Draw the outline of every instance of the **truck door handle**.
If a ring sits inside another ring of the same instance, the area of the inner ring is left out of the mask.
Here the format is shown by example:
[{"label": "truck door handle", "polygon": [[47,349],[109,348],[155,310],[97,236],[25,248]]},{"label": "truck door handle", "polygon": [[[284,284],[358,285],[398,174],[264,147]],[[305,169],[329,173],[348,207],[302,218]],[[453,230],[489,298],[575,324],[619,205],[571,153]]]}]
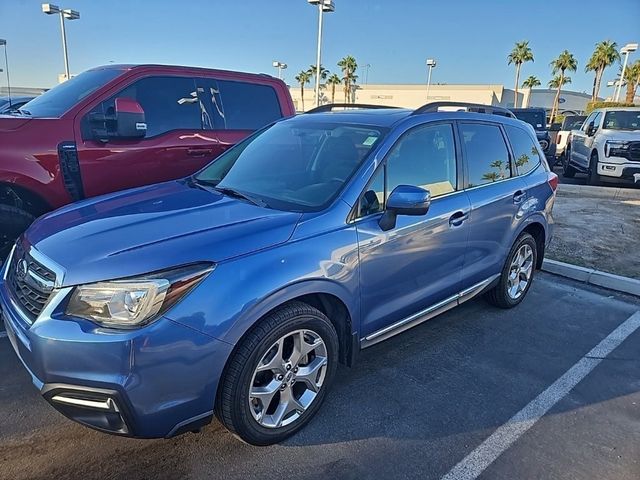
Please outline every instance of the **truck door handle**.
[{"label": "truck door handle", "polygon": [[187,150],[187,154],[190,156],[196,157],[200,157],[212,154],[212,149],[208,148],[191,148]]},{"label": "truck door handle", "polygon": [[513,198],[513,203],[515,204],[519,204],[523,201],[526,196],[526,194],[525,192],[521,190],[518,190],[514,193]]},{"label": "truck door handle", "polygon": [[451,227],[457,227],[462,225],[469,217],[469,212],[457,211],[449,218],[449,223]]}]

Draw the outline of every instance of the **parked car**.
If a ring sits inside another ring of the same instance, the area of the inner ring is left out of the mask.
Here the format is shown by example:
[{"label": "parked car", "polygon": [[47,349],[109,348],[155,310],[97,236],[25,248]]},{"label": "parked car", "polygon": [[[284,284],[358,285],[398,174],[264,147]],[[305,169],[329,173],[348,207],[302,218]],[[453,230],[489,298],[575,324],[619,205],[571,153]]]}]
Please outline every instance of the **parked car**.
[{"label": "parked car", "polygon": [[6,114],[19,109],[35,97],[36,96],[12,96],[9,98],[8,96],[0,97],[0,115]]},{"label": "parked car", "polygon": [[577,115],[573,116],[569,116],[565,117],[559,130],[556,136],[556,158],[562,162],[563,156],[572,130],[580,129],[586,118],[586,115]]},{"label": "parked car", "polygon": [[109,65],[87,71],[57,86],[31,101],[14,115],[0,117],[0,260],[5,257],[16,238],[37,216],[71,202],[116,191],[178,178],[194,173],[231,146],[257,129],[275,120],[296,113],[289,92],[284,82],[270,76],[186,67],[150,65]]},{"label": "parked car", "polygon": [[598,185],[603,178],[623,181],[640,182],[640,107],[617,107],[597,109],[592,112],[583,123],[582,128],[573,130],[571,134],[571,139],[563,166],[563,175],[568,178],[573,178],[576,172],[586,173],[588,177],[588,183],[592,185]]},{"label": "parked car", "polygon": [[531,125],[535,132],[538,140],[548,162],[551,167],[555,166],[556,160],[556,145],[552,142],[546,121],[546,111],[542,108],[512,108],[511,110],[517,118]]},{"label": "parked car", "polygon": [[228,429],[250,444],[265,445],[283,440],[306,424],[320,408],[340,362],[352,365],[359,351],[393,336],[483,293],[498,307],[513,308],[525,298],[552,234],[552,210],[558,178],[550,170],[532,128],[497,107],[486,107],[486,113],[441,112],[429,105],[414,111],[390,108],[336,112],[325,107],[269,125],[228,151],[193,176],[82,201],[39,218],[18,241],[0,279],[0,305],[11,344],[46,401],[69,418],[105,432],[144,438],[169,437],[200,428],[216,415]]}]

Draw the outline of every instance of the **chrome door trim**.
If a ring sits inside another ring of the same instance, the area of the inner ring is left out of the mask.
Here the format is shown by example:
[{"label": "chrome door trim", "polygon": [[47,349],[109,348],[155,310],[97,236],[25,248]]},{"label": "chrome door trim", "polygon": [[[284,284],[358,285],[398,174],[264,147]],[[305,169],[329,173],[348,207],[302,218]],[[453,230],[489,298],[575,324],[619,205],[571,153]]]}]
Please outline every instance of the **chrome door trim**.
[{"label": "chrome door trim", "polygon": [[370,334],[361,341],[361,348],[366,348],[385,340],[436,316],[469,300],[479,294],[497,278],[501,274],[496,274],[450,297],[409,316],[395,323]]}]

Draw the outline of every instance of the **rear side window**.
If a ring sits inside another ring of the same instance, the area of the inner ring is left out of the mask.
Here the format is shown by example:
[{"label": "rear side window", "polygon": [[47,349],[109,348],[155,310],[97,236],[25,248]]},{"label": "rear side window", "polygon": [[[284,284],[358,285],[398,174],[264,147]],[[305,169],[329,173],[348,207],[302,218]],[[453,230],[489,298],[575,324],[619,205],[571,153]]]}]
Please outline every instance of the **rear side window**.
[{"label": "rear side window", "polygon": [[505,127],[514,155],[515,163],[519,175],[524,175],[535,169],[540,164],[540,156],[536,143],[526,131],[520,128],[507,125]]},{"label": "rear side window", "polygon": [[225,129],[232,130],[256,130],[282,117],[279,101],[275,90],[271,86],[234,81],[218,80],[217,82],[222,104],[223,118]]},{"label": "rear side window", "polygon": [[462,135],[469,177],[469,187],[473,187],[491,183],[512,177],[507,147],[500,129],[497,125],[474,123],[460,123],[460,130]]}]

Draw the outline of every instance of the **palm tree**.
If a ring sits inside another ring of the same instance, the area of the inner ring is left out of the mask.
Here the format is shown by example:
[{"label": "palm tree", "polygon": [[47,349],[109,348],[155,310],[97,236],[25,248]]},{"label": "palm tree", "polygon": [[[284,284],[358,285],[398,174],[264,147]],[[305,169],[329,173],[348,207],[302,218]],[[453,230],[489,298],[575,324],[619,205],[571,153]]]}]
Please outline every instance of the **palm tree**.
[{"label": "palm tree", "polygon": [[300,85],[301,94],[302,110],[303,111],[305,110],[304,103],[304,86],[309,83],[311,76],[308,71],[301,71],[295,78],[295,79]]},{"label": "palm tree", "polygon": [[[325,80],[330,73],[328,69],[327,69],[322,65],[320,65],[320,78],[321,80]],[[308,73],[315,78],[317,72],[316,67],[316,65],[310,65],[309,70],[308,68]]]},{"label": "palm tree", "polygon": [[523,89],[524,88],[528,88],[530,89],[541,85],[541,81],[535,76],[534,75],[530,75],[522,84]]},{"label": "palm tree", "polygon": [[528,45],[529,41],[522,41],[520,42],[516,42],[514,48],[508,56],[508,64],[515,64],[516,70],[515,84],[514,107],[517,107],[518,97],[518,90],[520,70],[522,64],[529,61],[534,61],[532,50]]},{"label": "palm tree", "polygon": [[634,63],[628,66],[625,71],[625,80],[627,84],[627,88],[625,102],[630,104],[634,102],[636,91],[640,83],[640,60],[636,60]]},{"label": "palm tree", "polygon": [[552,72],[555,75],[559,73],[557,84],[557,91],[554,100],[550,117],[550,123],[553,123],[558,110],[560,95],[562,87],[566,82],[564,80],[566,71],[570,71],[575,72],[577,68],[577,62],[574,56],[568,50],[564,50],[556,59],[551,62]]},{"label": "palm tree", "polygon": [[560,74],[555,76],[555,77],[551,79],[548,83],[548,86],[553,89],[556,89],[572,82],[572,81],[571,77],[565,76],[561,78]]},{"label": "palm tree", "polygon": [[339,61],[337,64],[343,73],[344,90],[345,98],[345,103],[348,103],[348,96],[351,91],[351,87],[357,78],[355,75],[355,71],[357,70],[357,64],[356,60],[353,56],[349,55]]},{"label": "palm tree", "polygon": [[335,93],[336,85],[342,84],[341,83],[341,79],[337,74],[333,74],[328,78],[326,83],[331,86],[331,103],[335,103]]},{"label": "palm tree", "polygon": [[596,44],[595,49],[585,67],[585,72],[591,71],[595,72],[592,94],[592,101],[596,101],[598,96],[603,75],[605,69],[621,59],[618,52],[616,42],[607,40]]}]

